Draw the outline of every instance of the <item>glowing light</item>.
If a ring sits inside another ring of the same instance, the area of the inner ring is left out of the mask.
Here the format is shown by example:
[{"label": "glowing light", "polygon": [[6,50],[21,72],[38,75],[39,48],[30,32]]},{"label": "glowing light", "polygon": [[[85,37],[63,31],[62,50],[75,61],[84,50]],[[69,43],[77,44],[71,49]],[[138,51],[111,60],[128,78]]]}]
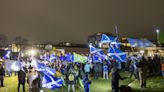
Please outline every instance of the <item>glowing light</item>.
[{"label": "glowing light", "polygon": [[36,51],[32,49],[33,50],[31,50],[27,53],[31,56],[32,56],[36,55]]},{"label": "glowing light", "polygon": [[145,51],[144,50],[140,50],[140,52],[142,55]]},{"label": "glowing light", "polygon": [[158,29],[156,29],[156,32],[159,33],[161,31]]}]

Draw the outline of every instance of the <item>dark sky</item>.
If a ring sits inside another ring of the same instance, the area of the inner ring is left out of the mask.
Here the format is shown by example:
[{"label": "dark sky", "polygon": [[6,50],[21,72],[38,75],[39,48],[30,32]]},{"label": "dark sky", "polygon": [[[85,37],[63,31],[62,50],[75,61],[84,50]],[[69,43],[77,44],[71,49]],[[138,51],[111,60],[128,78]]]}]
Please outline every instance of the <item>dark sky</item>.
[{"label": "dark sky", "polygon": [[162,32],[164,29],[164,0],[0,0],[0,33],[4,33],[8,36],[10,40],[17,36],[22,36],[26,38],[30,41],[37,42],[52,42],[56,43],[64,41],[75,43],[87,43],[87,35],[93,34],[97,32],[108,32],[115,33],[114,27],[116,24],[119,28],[119,34],[124,37],[127,36],[144,38],[155,39],[156,35],[153,30],[158,27]]}]

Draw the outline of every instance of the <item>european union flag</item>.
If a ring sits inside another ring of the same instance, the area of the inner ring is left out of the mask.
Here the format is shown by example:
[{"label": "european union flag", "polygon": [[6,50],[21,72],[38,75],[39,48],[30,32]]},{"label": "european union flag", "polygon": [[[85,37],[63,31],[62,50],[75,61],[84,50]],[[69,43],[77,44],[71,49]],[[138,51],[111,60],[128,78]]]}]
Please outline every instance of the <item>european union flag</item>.
[{"label": "european union flag", "polygon": [[108,56],[110,56],[114,59],[121,62],[125,62],[126,61],[127,53],[124,52],[120,50],[119,49],[112,46],[111,45],[108,51]]}]

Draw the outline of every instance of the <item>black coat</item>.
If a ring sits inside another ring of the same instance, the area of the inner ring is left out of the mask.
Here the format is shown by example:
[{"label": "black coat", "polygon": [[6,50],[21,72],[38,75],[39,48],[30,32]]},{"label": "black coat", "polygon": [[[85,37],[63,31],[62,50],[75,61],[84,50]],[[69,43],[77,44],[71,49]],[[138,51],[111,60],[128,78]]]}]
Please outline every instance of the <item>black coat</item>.
[{"label": "black coat", "polygon": [[0,76],[4,76],[5,75],[5,71],[3,67],[1,67],[0,70]]},{"label": "black coat", "polygon": [[25,83],[26,73],[24,71],[20,70],[18,73],[18,79],[19,83]]}]

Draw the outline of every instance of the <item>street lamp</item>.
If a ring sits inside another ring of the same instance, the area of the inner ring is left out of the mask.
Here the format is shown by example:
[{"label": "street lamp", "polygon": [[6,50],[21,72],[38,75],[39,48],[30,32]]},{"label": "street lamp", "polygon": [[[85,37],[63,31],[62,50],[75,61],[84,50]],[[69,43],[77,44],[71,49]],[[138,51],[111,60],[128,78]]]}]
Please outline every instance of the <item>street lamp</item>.
[{"label": "street lamp", "polygon": [[156,29],[157,37],[157,44],[159,45],[160,44],[159,40],[159,36],[160,30],[158,29]]}]

